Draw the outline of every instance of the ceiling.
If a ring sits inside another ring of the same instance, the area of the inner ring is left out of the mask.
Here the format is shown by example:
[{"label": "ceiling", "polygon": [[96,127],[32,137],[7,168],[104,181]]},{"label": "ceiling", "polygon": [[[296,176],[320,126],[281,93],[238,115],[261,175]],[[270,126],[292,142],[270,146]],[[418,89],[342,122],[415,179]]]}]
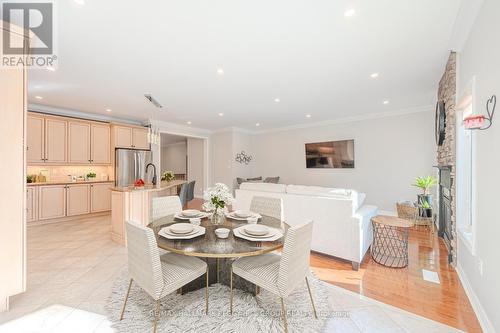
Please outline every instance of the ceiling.
[{"label": "ceiling", "polygon": [[[31,70],[29,74],[29,99],[31,103],[138,120],[161,120],[213,130],[232,126],[250,129],[265,129],[424,106],[435,103],[436,88],[449,52],[454,23],[461,4],[460,0],[355,0],[351,1],[309,0],[244,1],[240,0],[189,1],[181,0],[152,1],[86,0],[84,6],[70,0],[58,2],[58,67],[56,71]],[[143,97],[147,93],[152,94],[164,107],[159,110]],[[348,18],[343,14],[352,7],[354,15]],[[376,79],[371,77],[371,73],[380,73]]]}]

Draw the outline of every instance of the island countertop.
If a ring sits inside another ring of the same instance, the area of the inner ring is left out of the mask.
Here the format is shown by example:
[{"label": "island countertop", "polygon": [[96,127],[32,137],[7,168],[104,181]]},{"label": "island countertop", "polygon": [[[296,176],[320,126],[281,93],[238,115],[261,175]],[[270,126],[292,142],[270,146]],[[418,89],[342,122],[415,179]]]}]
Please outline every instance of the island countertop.
[{"label": "island countertop", "polygon": [[148,192],[155,191],[160,191],[173,188],[183,184],[187,182],[186,180],[173,180],[168,182],[166,181],[162,181],[159,185],[155,186],[151,184],[146,184],[145,186],[139,187],[132,186],[122,187],[113,187],[112,186],[111,191],[122,192],[127,192],[144,191]]}]

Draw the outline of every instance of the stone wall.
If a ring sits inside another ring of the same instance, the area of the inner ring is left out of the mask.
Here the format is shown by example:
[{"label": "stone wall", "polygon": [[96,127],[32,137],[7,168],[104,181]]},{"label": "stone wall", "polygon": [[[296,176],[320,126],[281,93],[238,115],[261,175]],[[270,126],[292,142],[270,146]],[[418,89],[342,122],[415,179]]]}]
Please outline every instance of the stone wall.
[{"label": "stone wall", "polygon": [[446,130],[445,139],[442,146],[438,146],[437,153],[437,161],[439,166],[451,166],[451,176],[452,180],[451,197],[451,206],[452,212],[451,216],[452,232],[451,248],[452,260],[452,264],[456,265],[457,238],[456,217],[455,173],[456,167],[455,138],[455,121],[456,116],[455,112],[456,90],[456,52],[451,52],[443,75],[439,83],[438,96],[438,100],[442,100],[445,102],[446,120]]}]

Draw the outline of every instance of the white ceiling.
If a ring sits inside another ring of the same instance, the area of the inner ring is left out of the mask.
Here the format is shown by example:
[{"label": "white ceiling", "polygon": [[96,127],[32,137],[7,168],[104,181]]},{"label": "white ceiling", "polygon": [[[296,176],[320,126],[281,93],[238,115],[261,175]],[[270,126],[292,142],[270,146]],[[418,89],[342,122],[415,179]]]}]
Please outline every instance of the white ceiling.
[{"label": "white ceiling", "polygon": [[[59,66],[57,71],[31,70],[29,76],[29,102],[33,103],[140,120],[151,118],[183,124],[190,120],[193,126],[209,129],[215,129],[233,126],[252,129],[260,122],[262,129],[412,108],[434,103],[437,85],[449,52],[453,26],[462,0],[335,0],[276,0],[152,1],[86,0],[85,6],[68,0],[58,2],[58,16]],[[154,108],[144,97],[149,92],[165,107],[161,110]],[[343,13],[350,8],[357,10],[353,17],[345,18]],[[376,80],[369,77],[374,71],[380,74]],[[217,68],[223,68],[224,75],[217,75]]]}]

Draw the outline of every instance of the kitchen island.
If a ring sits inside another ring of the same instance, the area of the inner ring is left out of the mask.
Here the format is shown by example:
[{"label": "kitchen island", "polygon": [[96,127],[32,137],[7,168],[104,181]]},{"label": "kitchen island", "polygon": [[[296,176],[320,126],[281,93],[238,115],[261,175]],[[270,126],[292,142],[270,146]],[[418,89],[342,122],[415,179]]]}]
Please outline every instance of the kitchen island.
[{"label": "kitchen island", "polygon": [[116,243],[125,244],[125,221],[131,220],[137,223],[145,226],[149,224],[152,207],[151,202],[154,197],[176,195],[178,187],[187,182],[184,180],[173,180],[169,182],[163,181],[155,186],[150,184],[140,187],[129,186],[127,187],[111,187],[111,196],[112,224],[111,237]]}]

